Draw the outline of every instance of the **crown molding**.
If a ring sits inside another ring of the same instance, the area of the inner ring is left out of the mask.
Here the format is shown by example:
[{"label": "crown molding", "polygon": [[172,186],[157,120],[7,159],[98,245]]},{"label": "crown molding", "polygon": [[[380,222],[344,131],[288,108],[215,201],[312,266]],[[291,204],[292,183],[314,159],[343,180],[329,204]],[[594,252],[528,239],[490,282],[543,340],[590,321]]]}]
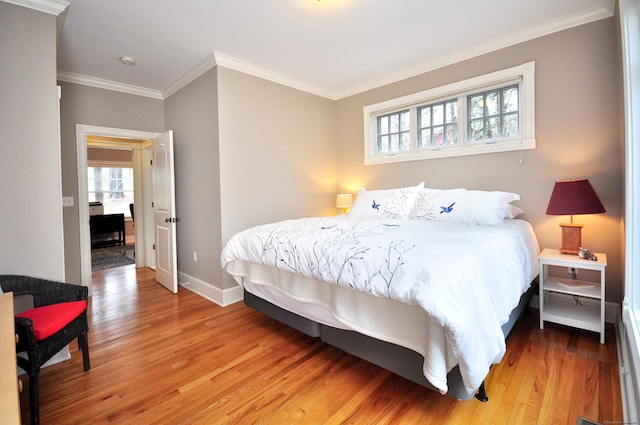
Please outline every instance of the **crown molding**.
[{"label": "crown molding", "polygon": [[66,9],[67,9],[70,3],[66,1],[62,0],[0,0],[1,1],[12,4],[38,11],[57,16],[61,13]]},{"label": "crown molding", "polygon": [[525,29],[493,41],[431,61],[426,62],[411,68],[406,69],[399,72],[387,75],[381,78],[369,81],[362,85],[354,87],[347,91],[333,94],[335,99],[341,99],[390,84],[428,72],[466,60],[550,34],[593,22],[613,16],[615,8],[615,0],[601,0],[601,6],[593,8],[587,11],[547,22],[543,24]]},{"label": "crown molding", "polygon": [[209,53],[203,60],[161,91],[162,98],[165,99],[169,97],[194,80],[208,71],[216,65],[216,59],[214,53]]},{"label": "crown molding", "polygon": [[[218,65],[332,100],[337,100],[390,84],[485,54],[557,32],[614,16],[616,0],[601,0],[600,5],[584,12],[547,22],[540,25],[528,28],[479,46],[417,65],[413,67],[375,79],[341,92],[330,92],[294,79],[266,68],[251,64],[215,51],[209,54],[200,62],[161,91],[61,71],[57,72],[59,80],[163,100],[167,98],[212,68]],[[64,0],[0,0],[6,2],[26,6],[56,4],[69,6]]]},{"label": "crown molding", "polygon": [[338,100],[333,94],[326,91],[283,75],[271,70],[242,61],[218,52],[214,52],[216,63],[221,66],[251,75],[270,81],[284,85],[319,96],[334,100]]},{"label": "crown molding", "polygon": [[76,74],[63,71],[57,71],[57,80],[73,83],[120,92],[162,100],[164,99],[159,91],[132,85],[125,84],[103,79]]},{"label": "crown molding", "polygon": [[362,85],[354,87],[347,91],[333,93],[314,87],[268,69],[257,66],[231,57],[218,52],[214,52],[216,64],[261,78],[333,100],[337,100],[371,90],[450,65],[504,48],[557,32],[613,16],[615,8],[615,0],[602,0],[601,5],[584,12],[547,22],[541,25],[529,28],[488,43],[432,61],[426,62],[399,72],[390,74],[378,79],[371,80]]}]

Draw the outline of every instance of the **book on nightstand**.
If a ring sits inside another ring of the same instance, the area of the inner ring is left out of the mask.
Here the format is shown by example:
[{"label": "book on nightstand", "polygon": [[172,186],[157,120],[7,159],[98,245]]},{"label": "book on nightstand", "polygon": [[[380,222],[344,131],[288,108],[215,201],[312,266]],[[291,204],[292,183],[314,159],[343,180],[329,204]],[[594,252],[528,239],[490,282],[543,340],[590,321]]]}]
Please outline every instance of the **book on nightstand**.
[{"label": "book on nightstand", "polygon": [[586,281],[574,280],[567,280],[563,281],[557,281],[556,283],[559,285],[568,289],[572,289],[587,288],[595,287],[595,283],[591,283]]}]

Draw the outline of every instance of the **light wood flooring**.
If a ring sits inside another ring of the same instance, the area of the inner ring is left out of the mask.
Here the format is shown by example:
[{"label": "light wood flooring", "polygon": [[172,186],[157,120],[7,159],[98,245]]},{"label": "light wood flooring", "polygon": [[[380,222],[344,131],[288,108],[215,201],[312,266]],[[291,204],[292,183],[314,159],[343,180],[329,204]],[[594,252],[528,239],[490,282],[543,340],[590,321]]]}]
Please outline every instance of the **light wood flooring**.
[{"label": "light wood flooring", "polygon": [[[599,344],[598,334],[550,325],[539,331],[537,313],[533,309],[522,318],[507,341],[507,353],[501,364],[494,366],[486,382],[490,402],[452,400],[280,324],[241,303],[222,308],[183,288],[175,296],[154,282],[153,271],[126,266],[93,273],[93,294],[89,306],[91,371],[83,372],[81,355],[75,343],[71,345],[72,360],[44,369],[40,375],[41,424],[329,424],[575,424],[579,416],[601,422],[622,422],[622,414],[614,326],[608,325],[605,345]],[[27,387],[21,396],[23,423],[29,424]]]}]

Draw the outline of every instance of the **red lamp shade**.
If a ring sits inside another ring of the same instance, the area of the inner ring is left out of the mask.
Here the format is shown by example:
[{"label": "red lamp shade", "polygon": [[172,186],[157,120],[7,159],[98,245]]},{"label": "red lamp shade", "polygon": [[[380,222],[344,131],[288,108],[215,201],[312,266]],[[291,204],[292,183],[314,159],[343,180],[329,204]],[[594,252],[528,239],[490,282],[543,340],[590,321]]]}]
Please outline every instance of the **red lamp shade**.
[{"label": "red lamp shade", "polygon": [[560,181],[556,182],[550,199],[546,214],[551,215],[570,215],[585,214],[604,213],[606,211],[590,183],[587,179],[578,180]]},{"label": "red lamp shade", "polygon": [[571,223],[560,224],[563,230],[562,241],[562,247],[559,252],[569,254],[578,254],[578,249],[581,245],[581,231],[582,225],[573,223],[573,215],[602,213],[607,212],[587,179],[560,181],[556,182],[547,209],[546,214],[551,215],[571,215]]}]

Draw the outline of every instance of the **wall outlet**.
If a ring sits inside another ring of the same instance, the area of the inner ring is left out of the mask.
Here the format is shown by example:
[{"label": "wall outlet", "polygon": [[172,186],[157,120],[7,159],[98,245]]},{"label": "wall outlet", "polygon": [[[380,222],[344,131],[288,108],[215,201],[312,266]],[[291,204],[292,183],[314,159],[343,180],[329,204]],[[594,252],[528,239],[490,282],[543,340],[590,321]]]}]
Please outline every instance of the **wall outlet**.
[{"label": "wall outlet", "polygon": [[74,198],[70,196],[68,197],[63,197],[62,199],[62,203],[63,207],[69,207],[74,206]]},{"label": "wall outlet", "polygon": [[197,259],[197,254],[194,250],[193,255],[193,261],[195,262],[199,261]]}]

